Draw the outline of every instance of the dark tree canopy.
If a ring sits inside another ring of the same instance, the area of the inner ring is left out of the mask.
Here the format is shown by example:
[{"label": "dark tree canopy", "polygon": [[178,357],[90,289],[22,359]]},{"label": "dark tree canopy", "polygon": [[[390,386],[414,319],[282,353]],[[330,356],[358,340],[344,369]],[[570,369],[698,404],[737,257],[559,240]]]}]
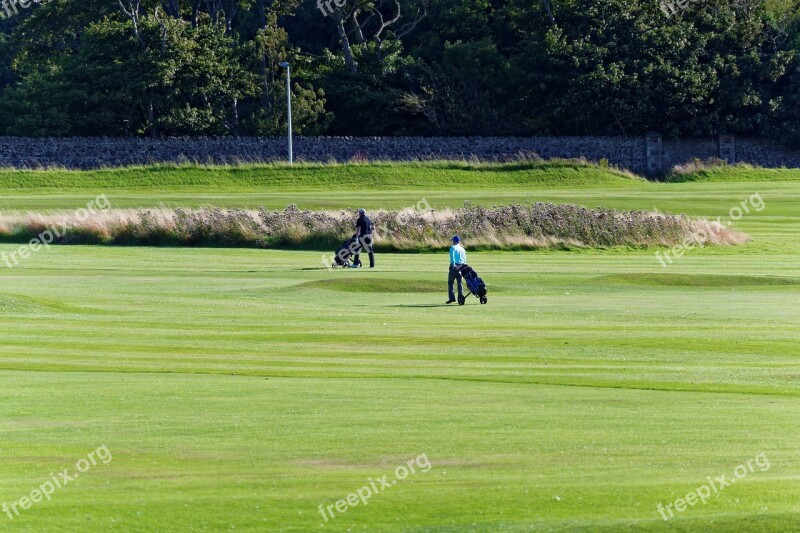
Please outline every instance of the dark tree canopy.
[{"label": "dark tree canopy", "polygon": [[346,135],[530,135],[545,134],[638,135],[652,129],[674,136],[704,136],[722,133],[764,136],[800,143],[800,39],[797,0],[699,0],[689,3],[647,0],[220,0],[50,0],[8,13],[0,8],[0,135],[29,135],[276,135],[286,128],[283,59],[292,63],[293,120],[299,133]]}]

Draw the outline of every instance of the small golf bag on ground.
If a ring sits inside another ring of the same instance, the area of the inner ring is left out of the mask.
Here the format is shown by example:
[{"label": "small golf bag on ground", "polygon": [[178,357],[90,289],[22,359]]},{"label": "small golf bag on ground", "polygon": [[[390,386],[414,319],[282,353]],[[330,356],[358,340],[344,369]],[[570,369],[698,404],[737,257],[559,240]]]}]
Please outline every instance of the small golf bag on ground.
[{"label": "small golf bag on ground", "polygon": [[[463,264],[459,271],[466,283],[469,293],[474,295],[479,299],[481,304],[486,304],[488,300],[487,297],[487,290],[484,282],[470,266]],[[459,304],[464,305],[467,297],[459,297]]]},{"label": "small golf bag on ground", "polygon": [[359,264],[350,263],[355,253],[360,249],[360,245],[354,235],[343,242],[342,246],[335,252],[333,266],[336,267],[343,267],[345,268],[355,266],[361,266],[359,260]]}]

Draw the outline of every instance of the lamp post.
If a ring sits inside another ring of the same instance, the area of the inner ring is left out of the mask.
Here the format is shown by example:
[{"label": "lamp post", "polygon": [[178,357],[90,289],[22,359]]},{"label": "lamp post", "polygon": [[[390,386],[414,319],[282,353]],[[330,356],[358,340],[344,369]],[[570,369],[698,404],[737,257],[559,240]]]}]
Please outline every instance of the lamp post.
[{"label": "lamp post", "polygon": [[281,67],[286,69],[286,84],[288,116],[288,158],[290,165],[293,164],[293,151],[292,128],[291,86],[290,65],[287,61],[284,61],[279,64]]}]

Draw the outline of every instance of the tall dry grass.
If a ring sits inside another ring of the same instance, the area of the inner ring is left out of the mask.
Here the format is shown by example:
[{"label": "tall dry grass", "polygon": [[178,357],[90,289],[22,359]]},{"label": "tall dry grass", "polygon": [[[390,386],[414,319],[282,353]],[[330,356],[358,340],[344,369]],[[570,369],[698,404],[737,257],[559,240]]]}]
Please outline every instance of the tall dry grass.
[{"label": "tall dry grass", "polygon": [[686,175],[695,174],[702,171],[713,170],[728,166],[728,163],[724,160],[714,157],[703,160],[698,158],[694,158],[690,161],[675,165],[671,168],[670,173],[676,175]]},{"label": "tall dry grass", "polygon": [[[532,249],[589,247],[674,245],[699,232],[708,235],[707,243],[727,245],[744,242],[748,237],[720,225],[657,212],[590,209],[578,206],[537,203],[529,206],[513,205],[488,208],[467,203],[463,208],[418,212],[412,210],[375,212],[370,215],[376,226],[375,245],[377,250],[416,251],[438,250],[447,247],[451,236],[457,234],[463,237],[473,249]],[[291,205],[282,211],[208,208],[202,209],[115,209],[97,212],[85,220],[78,220],[74,214],[0,214],[0,241],[27,242],[49,229],[58,228],[60,236],[53,242],[67,244],[96,244],[246,247],[270,248],[333,249],[353,233],[354,217],[352,212],[305,211]]]}]

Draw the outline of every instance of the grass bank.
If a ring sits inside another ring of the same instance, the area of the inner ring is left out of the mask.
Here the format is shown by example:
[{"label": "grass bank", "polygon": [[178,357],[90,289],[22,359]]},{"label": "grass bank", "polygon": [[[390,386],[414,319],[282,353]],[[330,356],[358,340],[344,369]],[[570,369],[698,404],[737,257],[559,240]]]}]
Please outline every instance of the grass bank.
[{"label": "grass bank", "polygon": [[290,166],[283,163],[226,165],[167,164],[83,171],[59,169],[33,170],[0,169],[0,191],[22,191],[61,192],[105,190],[127,191],[146,190],[182,191],[212,188],[216,191],[238,191],[260,189],[298,191],[361,188],[380,188],[386,190],[416,188],[473,188],[522,187],[536,184],[570,186],[621,186],[644,179],[630,173],[578,160],[550,160],[507,163],[491,163],[447,161],[396,163],[391,162],[338,164],[300,163]]}]

